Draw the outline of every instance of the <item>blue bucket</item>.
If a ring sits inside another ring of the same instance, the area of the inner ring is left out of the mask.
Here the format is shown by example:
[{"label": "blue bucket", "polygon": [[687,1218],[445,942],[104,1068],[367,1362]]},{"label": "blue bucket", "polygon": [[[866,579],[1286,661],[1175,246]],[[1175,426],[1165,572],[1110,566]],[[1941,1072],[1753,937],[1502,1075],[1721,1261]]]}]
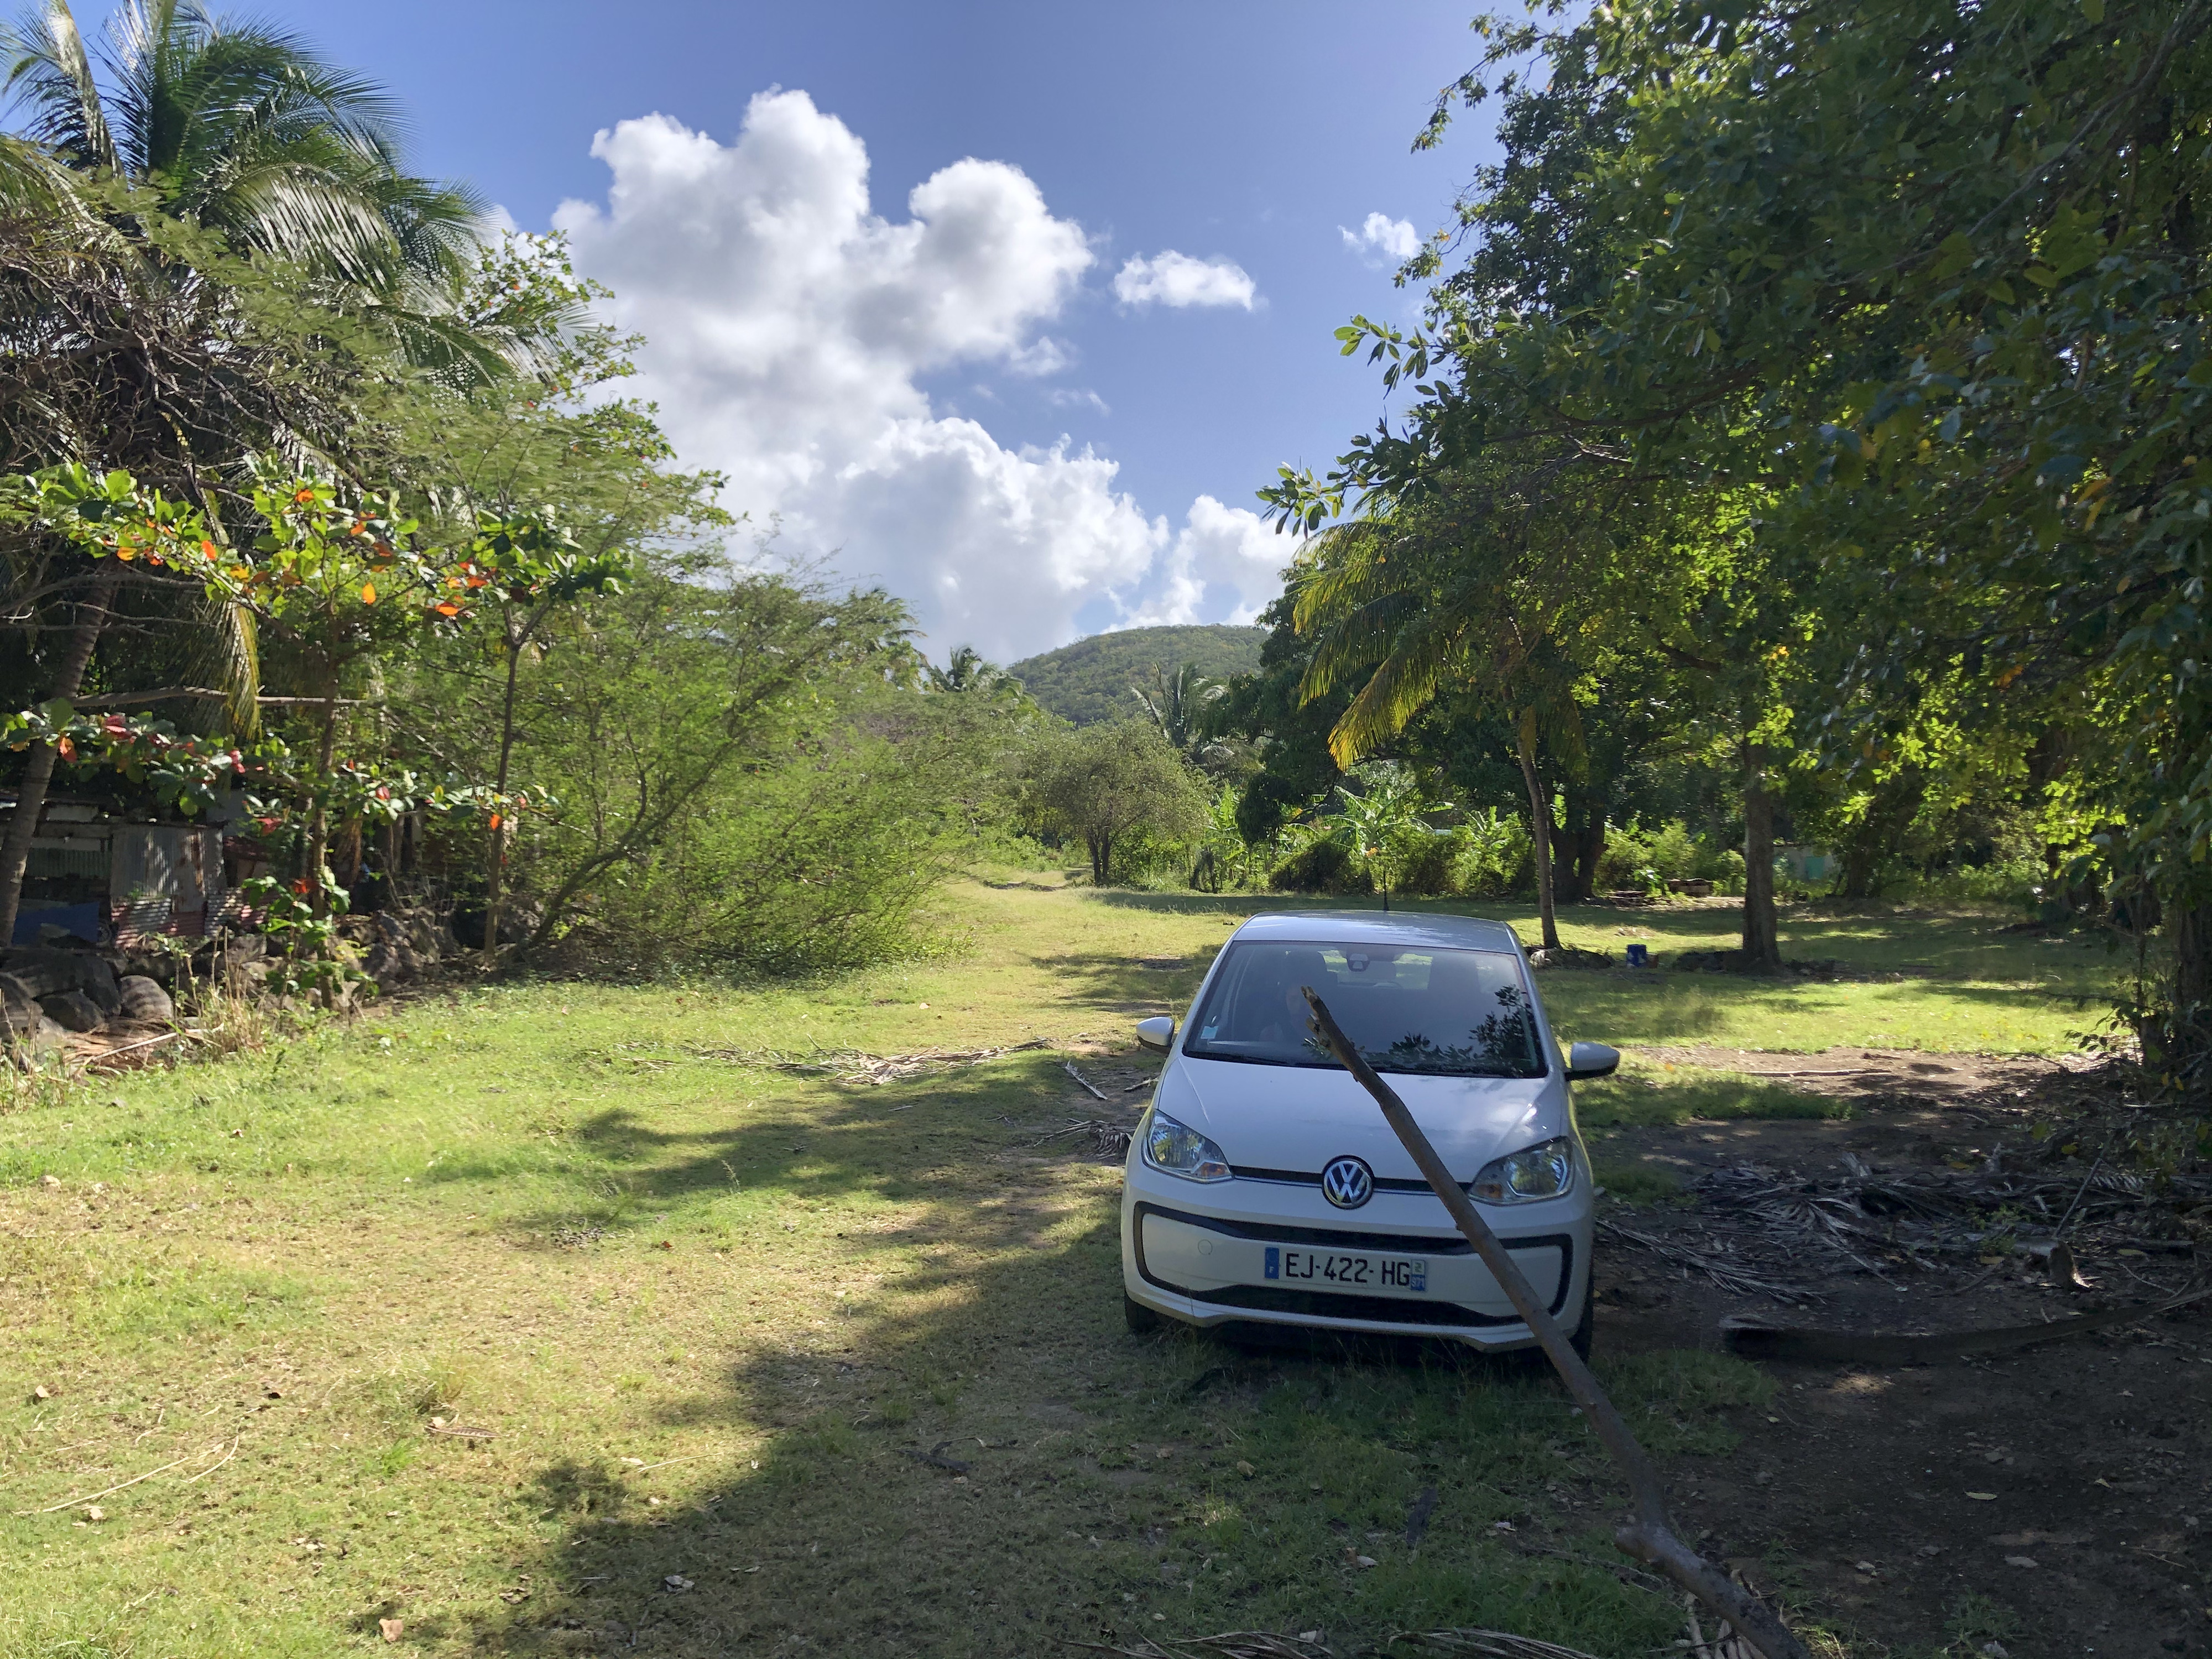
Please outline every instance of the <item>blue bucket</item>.
[{"label": "blue bucket", "polygon": [[1650,966],[1649,949],[1645,944],[1639,942],[1628,944],[1626,949],[1627,965],[1632,969],[1641,969]]}]

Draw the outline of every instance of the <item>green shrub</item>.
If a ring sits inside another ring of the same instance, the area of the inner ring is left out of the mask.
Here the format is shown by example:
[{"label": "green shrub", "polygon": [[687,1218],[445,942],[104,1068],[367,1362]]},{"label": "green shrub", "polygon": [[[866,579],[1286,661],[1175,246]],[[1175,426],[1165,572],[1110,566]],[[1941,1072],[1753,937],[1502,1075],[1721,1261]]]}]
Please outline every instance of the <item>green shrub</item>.
[{"label": "green shrub", "polygon": [[1270,873],[1267,884],[1272,890],[1323,894],[1366,893],[1374,890],[1368,873],[1358,868],[1344,844],[1332,839],[1316,840],[1278,864]]}]

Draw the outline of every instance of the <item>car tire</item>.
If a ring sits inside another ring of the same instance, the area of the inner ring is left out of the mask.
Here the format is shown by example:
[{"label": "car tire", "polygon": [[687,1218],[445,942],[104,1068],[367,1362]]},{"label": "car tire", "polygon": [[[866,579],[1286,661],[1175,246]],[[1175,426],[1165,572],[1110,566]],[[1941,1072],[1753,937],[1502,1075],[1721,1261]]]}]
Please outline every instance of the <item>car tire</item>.
[{"label": "car tire", "polygon": [[1589,1362],[1591,1352],[1595,1317],[1595,1270],[1587,1275],[1585,1292],[1578,1321],[1569,1335],[1570,1345],[1585,1363]]},{"label": "car tire", "polygon": [[1160,1329],[1164,1322],[1162,1315],[1130,1297],[1125,1291],[1124,1300],[1125,1322],[1129,1331],[1136,1335],[1150,1334]]}]

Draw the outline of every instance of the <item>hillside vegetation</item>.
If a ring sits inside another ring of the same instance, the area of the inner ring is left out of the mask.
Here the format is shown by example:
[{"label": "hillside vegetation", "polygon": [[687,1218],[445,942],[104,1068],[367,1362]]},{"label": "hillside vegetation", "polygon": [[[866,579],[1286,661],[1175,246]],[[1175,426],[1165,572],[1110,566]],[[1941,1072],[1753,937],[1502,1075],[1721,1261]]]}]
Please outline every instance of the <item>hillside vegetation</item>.
[{"label": "hillside vegetation", "polygon": [[1185,663],[1194,664],[1202,675],[1215,681],[1256,670],[1268,629],[1258,626],[1196,625],[1135,629],[1095,635],[1015,664],[1009,670],[1037,702],[1051,712],[1081,726],[1139,712],[1129,691],[1133,685],[1150,685],[1156,667],[1166,676]]}]

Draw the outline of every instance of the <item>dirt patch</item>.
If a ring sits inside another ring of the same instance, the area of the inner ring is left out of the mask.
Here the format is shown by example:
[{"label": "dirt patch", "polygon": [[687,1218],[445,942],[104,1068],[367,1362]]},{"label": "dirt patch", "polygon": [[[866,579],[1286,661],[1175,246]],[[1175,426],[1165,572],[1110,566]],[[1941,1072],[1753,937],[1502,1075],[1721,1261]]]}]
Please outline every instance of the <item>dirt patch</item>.
[{"label": "dirt patch", "polygon": [[1692,1066],[1787,1081],[1799,1091],[1850,1097],[1924,1097],[1928,1103],[1950,1109],[2002,1103],[1964,1101],[1959,1097],[2013,1092],[2016,1099],[2047,1094],[2075,1080],[2087,1087],[2098,1073],[2099,1062],[2087,1056],[1997,1056],[1853,1048],[1829,1049],[1814,1054],[1660,1045],[1638,1047],[1637,1057],[1656,1064]]},{"label": "dirt patch", "polygon": [[[2156,1656],[2212,1650],[2212,1318],[2200,1307],[2010,1357],[1918,1367],[1774,1364],[1778,1402],[1750,1421],[1741,1451],[1709,1467],[1676,1467],[1677,1519],[1714,1554],[1760,1562],[1826,1622],[1899,1649],[2000,1647],[2015,1658],[2063,1654]],[[2073,1237],[2084,1288],[2059,1285],[2032,1256],[1954,1257],[1918,1267],[1854,1266],[1839,1252],[1808,1249],[1791,1273],[1808,1303],[1729,1290],[1658,1252],[1613,1244],[1599,1251],[1600,1352],[1717,1346],[1724,1316],[1865,1332],[1943,1331],[2030,1323],[2154,1298],[2199,1270],[2185,1245],[2142,1252],[2090,1230]],[[1604,1162],[1641,1164],[1686,1181],[1738,1165],[1809,1177],[1855,1159],[1879,1170],[1979,1165],[2005,1140],[2021,1146],[2030,1121],[2092,1085],[2076,1065],[1855,1050],[1808,1056],[1679,1048],[1653,1053],[1680,1064],[1726,1067],[1852,1096],[1860,1106],[1846,1121],[1765,1121],[1622,1129],[1594,1139]],[[1711,1240],[1714,1218],[1692,1203],[1634,1211],[1609,1205],[1608,1218],[1663,1242]]]}]

